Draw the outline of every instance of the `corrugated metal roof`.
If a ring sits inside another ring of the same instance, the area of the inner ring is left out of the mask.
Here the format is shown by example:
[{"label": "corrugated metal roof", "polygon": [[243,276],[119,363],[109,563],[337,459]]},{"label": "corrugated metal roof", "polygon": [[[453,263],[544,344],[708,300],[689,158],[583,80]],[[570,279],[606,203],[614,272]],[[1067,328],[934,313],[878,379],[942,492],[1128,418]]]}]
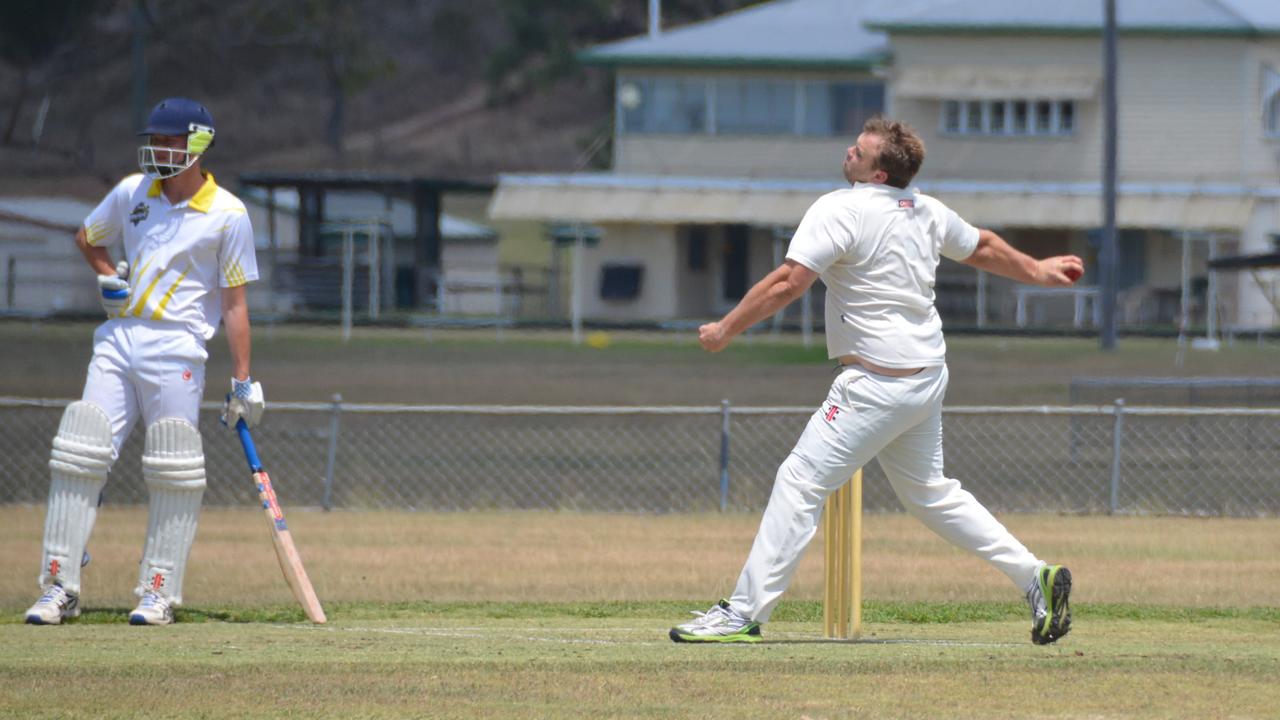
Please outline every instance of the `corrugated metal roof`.
[{"label": "corrugated metal roof", "polygon": [[[655,37],[645,35],[589,48],[578,55],[585,64],[660,67],[764,67],[768,68],[871,67],[884,63],[891,52],[887,32],[1054,33],[1098,33],[1103,25],[1102,1],[1064,0],[903,0],[893,5],[855,0],[775,0],[664,32]],[[1280,34],[1280,0],[1122,0],[1116,3],[1119,29],[1126,33],[1252,35]]]},{"label": "corrugated metal roof", "polygon": [[[756,5],[709,20],[665,31],[655,37],[643,36],[596,46],[580,53],[579,58],[585,63],[609,65],[700,67],[733,66],[784,67],[867,67],[881,63],[889,51],[885,34],[863,27],[863,15],[873,4],[862,0],[777,0]],[[921,0],[903,0],[910,6],[918,5]]]},{"label": "corrugated metal roof", "polygon": [[43,197],[7,197],[0,197],[0,211],[5,211],[11,215],[61,227],[70,226],[74,229],[78,227],[94,208],[94,204],[71,198],[51,196]]},{"label": "corrugated metal roof", "polygon": [[[912,6],[887,7],[882,5],[864,14],[868,27],[891,32],[926,32],[949,31],[996,32],[1095,33],[1103,28],[1103,3],[1099,1],[1064,0],[935,0]],[[1268,34],[1280,32],[1280,3],[1275,0],[1122,0],[1117,3],[1117,25],[1120,31],[1162,34]]]},{"label": "corrugated metal roof", "polygon": [[[350,193],[335,192],[328,196],[326,214],[332,220],[367,218],[370,214],[368,208],[372,199],[380,206],[386,200],[367,193],[354,193],[355,199],[349,197]],[[486,225],[443,213],[440,216],[440,232],[446,240],[465,240],[472,239],[491,240],[497,238],[497,232]],[[397,232],[412,232],[413,204],[401,198],[393,198],[390,213],[385,219],[392,223]],[[275,193],[274,201],[278,211],[296,216],[300,204],[297,189],[277,189]],[[248,204],[265,208],[267,200],[267,190],[257,186],[247,186],[238,193],[240,198]]]}]

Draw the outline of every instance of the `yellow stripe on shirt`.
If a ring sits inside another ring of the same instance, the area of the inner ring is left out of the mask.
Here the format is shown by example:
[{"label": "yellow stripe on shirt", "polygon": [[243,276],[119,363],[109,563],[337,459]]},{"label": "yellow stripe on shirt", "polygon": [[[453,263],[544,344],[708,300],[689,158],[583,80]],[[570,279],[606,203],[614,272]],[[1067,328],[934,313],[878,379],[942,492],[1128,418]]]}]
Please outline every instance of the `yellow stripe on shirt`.
[{"label": "yellow stripe on shirt", "polygon": [[186,276],[191,268],[191,264],[189,262],[187,266],[175,282],[170,287],[158,305],[151,317],[152,320],[161,320],[163,317],[163,311],[172,298],[179,285]]},{"label": "yellow stripe on shirt", "polygon": [[[148,258],[146,262],[141,265],[141,267],[134,269],[130,274],[130,278],[141,279],[145,274],[147,269],[154,258]],[[123,317],[129,314],[131,307],[127,305],[120,310],[119,317]],[[131,293],[136,284],[131,283]],[[134,300],[132,294],[130,300]]]},{"label": "yellow stripe on shirt", "polygon": [[133,308],[132,314],[136,317],[140,317],[143,309],[150,296],[163,275],[165,271],[161,270],[157,274],[140,297]]},{"label": "yellow stripe on shirt", "polygon": [[224,267],[223,273],[229,287],[238,287],[247,283],[248,281],[238,261],[233,261]]},{"label": "yellow stripe on shirt", "polygon": [[85,226],[85,235],[86,243],[91,246],[96,246],[99,241],[107,237],[111,232],[111,227],[105,222],[100,222],[90,226]]}]

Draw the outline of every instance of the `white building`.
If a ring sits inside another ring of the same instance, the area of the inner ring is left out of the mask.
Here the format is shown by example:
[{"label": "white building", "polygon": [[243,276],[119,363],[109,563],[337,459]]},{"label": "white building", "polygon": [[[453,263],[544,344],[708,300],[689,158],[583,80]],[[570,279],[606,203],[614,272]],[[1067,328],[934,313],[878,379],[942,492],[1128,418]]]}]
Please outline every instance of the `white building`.
[{"label": "white building", "polygon": [[[1102,4],[1023,0],[917,1],[894,7],[855,0],[777,0],[667,32],[592,48],[582,60],[612,68],[616,79],[614,166],[611,173],[501,176],[490,211],[494,219],[595,224],[603,233],[599,244],[582,252],[586,316],[613,319],[659,319],[719,314],[780,259],[788,234],[817,195],[841,186],[840,160],[866,116],[881,110],[918,128],[929,152],[917,184],[978,224],[996,229],[1031,254],[1073,252],[1086,258],[1087,274],[1074,298],[1040,298],[1021,290],[1025,320],[1089,323],[1102,214]],[[1227,327],[1275,327],[1276,274],[1216,277],[1205,268],[1210,254],[1263,251],[1280,230],[1280,4],[1253,0],[1133,0],[1119,3],[1119,128],[1120,322],[1132,326],[1175,323],[1181,310],[1184,246],[1189,250],[1190,319],[1202,323],[1210,306]],[[1019,319],[1019,290],[956,264],[944,263],[939,276],[939,306],[949,324],[1012,323]],[[642,278],[635,295],[602,297],[607,267],[623,265]]]}]

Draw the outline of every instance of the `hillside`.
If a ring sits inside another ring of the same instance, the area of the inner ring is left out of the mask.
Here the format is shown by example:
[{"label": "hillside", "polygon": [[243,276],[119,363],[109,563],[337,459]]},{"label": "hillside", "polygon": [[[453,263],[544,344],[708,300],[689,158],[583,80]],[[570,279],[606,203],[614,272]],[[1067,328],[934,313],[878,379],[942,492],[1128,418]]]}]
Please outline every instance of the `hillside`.
[{"label": "hillside", "polygon": [[[324,0],[138,2],[131,0],[46,0],[51,9],[4,7],[0,16],[0,194],[69,194],[93,199],[120,176],[135,169],[132,105],[138,38],[145,62],[146,108],[161,97],[181,94],[203,99],[215,115],[219,136],[206,165],[224,178],[246,171],[300,171],[333,169],[485,179],[499,172],[560,172],[607,165],[611,127],[611,82],[607,72],[575,66],[572,53],[585,46],[645,32],[647,7],[643,0],[357,0],[341,3]],[[740,0],[667,0],[663,23],[669,27],[709,17],[748,3]],[[41,44],[14,33],[52,25],[64,28]],[[36,48],[25,56],[12,50],[15,38]],[[58,10],[78,11],[76,23],[57,16]]]}]

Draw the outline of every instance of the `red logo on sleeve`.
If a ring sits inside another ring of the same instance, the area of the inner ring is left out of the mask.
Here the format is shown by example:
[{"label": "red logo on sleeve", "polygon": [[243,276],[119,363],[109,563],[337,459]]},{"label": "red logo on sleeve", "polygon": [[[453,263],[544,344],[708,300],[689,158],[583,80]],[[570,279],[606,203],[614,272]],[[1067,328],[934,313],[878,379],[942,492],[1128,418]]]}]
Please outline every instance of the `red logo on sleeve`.
[{"label": "red logo on sleeve", "polygon": [[189,369],[185,369],[182,374],[182,379],[185,381],[190,381],[192,377],[192,373]]}]

